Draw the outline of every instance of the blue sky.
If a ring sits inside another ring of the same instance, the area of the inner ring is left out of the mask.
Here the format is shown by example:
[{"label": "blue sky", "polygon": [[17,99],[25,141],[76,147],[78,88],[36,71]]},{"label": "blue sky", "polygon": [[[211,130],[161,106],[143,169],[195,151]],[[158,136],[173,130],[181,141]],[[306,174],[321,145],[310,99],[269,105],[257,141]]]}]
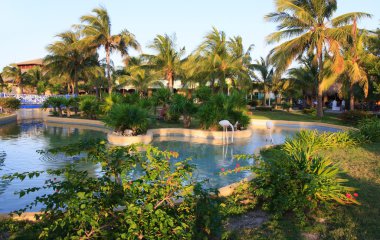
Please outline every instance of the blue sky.
[{"label": "blue sky", "polygon": [[[93,8],[101,5],[107,8],[111,17],[113,33],[117,33],[125,28],[136,35],[137,39],[143,47],[143,52],[150,52],[146,47],[157,34],[171,34],[176,33],[178,46],[186,46],[187,53],[189,53],[200,44],[204,35],[214,26],[223,31],[229,36],[241,35],[246,47],[250,44],[254,44],[253,58],[264,57],[273,46],[265,44],[265,37],[275,30],[275,25],[264,21],[264,15],[274,10],[273,0],[236,0],[232,1],[224,0],[163,0],[159,1],[151,0],[132,1],[128,0],[109,0],[105,1],[91,0],[0,0],[0,24],[1,30],[0,43],[0,70],[8,64],[43,57],[47,54],[45,47],[53,41],[56,34],[69,29],[72,24],[79,23],[79,17],[90,12]],[[380,27],[380,0],[338,0],[339,8],[336,14],[355,11],[363,11],[373,14],[373,19],[360,22],[360,26],[369,29]],[[116,65],[121,65],[120,57],[116,55],[112,57]]]}]

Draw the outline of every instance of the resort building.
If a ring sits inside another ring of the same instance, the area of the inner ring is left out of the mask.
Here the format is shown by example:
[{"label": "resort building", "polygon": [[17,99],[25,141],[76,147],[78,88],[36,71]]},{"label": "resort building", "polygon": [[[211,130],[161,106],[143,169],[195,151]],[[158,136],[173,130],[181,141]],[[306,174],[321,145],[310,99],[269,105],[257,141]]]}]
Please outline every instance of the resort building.
[{"label": "resort building", "polygon": [[15,64],[20,68],[22,72],[24,72],[29,71],[27,70],[34,68],[32,67],[38,66],[42,67],[43,65],[43,59],[41,58],[37,59],[21,62]]}]

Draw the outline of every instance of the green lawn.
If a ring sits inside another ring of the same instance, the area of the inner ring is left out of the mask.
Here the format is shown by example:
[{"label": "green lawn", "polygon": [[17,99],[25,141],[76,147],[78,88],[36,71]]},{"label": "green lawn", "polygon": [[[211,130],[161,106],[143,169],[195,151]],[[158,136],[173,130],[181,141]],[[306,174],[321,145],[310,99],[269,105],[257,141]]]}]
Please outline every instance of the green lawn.
[{"label": "green lawn", "polygon": [[[330,211],[320,211],[308,225],[303,227],[297,226],[293,221],[290,215],[281,220],[270,220],[261,227],[254,229],[248,229],[239,233],[235,239],[364,239],[368,240],[373,239],[380,239],[380,143],[368,144],[370,145],[324,151],[320,153],[340,162],[342,168],[345,172],[344,177],[348,179],[351,186],[356,187],[359,195],[358,199],[362,204],[359,206],[336,206]],[[274,150],[269,150],[263,153],[263,157],[274,157],[278,156]]]},{"label": "green lawn", "polygon": [[325,115],[323,118],[319,118],[310,114],[305,114],[301,112],[303,111],[293,111],[289,112],[280,110],[274,110],[272,111],[253,111],[252,114],[251,118],[253,119],[268,120],[278,120],[295,121],[299,121],[318,122],[334,124],[343,125],[347,125],[347,123],[345,123],[339,118],[339,114],[329,113],[325,113]]}]

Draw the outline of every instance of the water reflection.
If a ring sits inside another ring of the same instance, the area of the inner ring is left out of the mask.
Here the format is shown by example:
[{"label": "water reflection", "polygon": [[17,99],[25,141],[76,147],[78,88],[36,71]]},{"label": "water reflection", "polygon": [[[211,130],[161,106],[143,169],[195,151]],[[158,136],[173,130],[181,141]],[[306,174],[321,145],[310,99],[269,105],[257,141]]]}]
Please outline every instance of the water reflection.
[{"label": "water reflection", "polygon": [[[47,153],[42,155],[36,152],[39,150],[45,151],[51,148],[65,146],[71,143],[91,138],[104,138],[105,134],[101,132],[86,130],[80,130],[72,128],[64,128],[46,125],[41,122],[31,121],[14,124],[8,124],[0,127],[0,177],[6,174],[11,174],[16,172],[37,171],[44,171],[48,169],[59,169],[68,164],[75,164],[78,170],[87,170],[89,174],[95,176],[99,170],[99,166],[89,162],[81,161],[81,156],[68,157],[63,154],[59,154],[55,156]],[[18,209],[26,205],[39,194],[45,193],[49,193],[49,189],[44,192],[36,193],[31,194],[28,198],[23,198],[19,199],[13,192],[33,186],[42,186],[44,181],[48,179],[48,175],[44,174],[35,179],[26,179],[22,181],[5,182],[0,180],[0,212],[7,212]]]}]

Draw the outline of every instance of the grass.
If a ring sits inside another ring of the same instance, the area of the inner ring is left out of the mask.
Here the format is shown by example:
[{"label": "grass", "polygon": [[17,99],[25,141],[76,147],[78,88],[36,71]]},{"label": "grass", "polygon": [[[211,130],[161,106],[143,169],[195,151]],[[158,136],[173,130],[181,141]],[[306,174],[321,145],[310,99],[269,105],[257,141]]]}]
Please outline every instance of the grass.
[{"label": "grass", "polygon": [[348,125],[348,124],[344,122],[339,118],[339,114],[329,113],[325,113],[323,118],[319,118],[310,114],[305,114],[301,111],[293,111],[289,112],[280,110],[274,110],[272,111],[253,111],[253,113],[251,117],[252,119],[269,120],[277,120],[294,121],[298,121],[317,122],[334,124],[341,125]]},{"label": "grass", "polygon": [[[235,233],[235,239],[368,239],[380,239],[380,142],[371,144],[348,148],[325,150],[319,153],[329,157],[329,158],[340,162],[342,168],[345,172],[344,177],[349,179],[349,185],[357,188],[358,198],[362,205],[358,206],[335,206],[330,210],[321,210],[314,216],[314,220],[310,222],[307,226],[301,227],[294,223],[292,216],[287,216],[279,220],[272,219],[259,228],[251,229],[247,229],[239,233]],[[280,157],[277,149],[271,149],[262,153],[264,158],[273,158]]]}]

